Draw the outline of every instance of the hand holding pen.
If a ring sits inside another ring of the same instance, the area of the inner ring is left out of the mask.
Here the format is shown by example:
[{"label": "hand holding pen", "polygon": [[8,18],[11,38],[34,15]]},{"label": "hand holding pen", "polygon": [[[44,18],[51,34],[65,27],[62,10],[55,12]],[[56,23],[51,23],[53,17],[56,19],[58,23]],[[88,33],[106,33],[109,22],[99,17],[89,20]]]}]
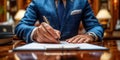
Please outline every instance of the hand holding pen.
[{"label": "hand holding pen", "polygon": [[48,21],[46,17],[44,15],[43,18],[45,22],[41,23],[39,27],[38,25],[37,29],[36,27],[33,35],[33,39],[38,42],[43,43],[59,43],[60,41],[59,42],[60,36],[60,32],[58,30],[54,29],[50,26]]}]

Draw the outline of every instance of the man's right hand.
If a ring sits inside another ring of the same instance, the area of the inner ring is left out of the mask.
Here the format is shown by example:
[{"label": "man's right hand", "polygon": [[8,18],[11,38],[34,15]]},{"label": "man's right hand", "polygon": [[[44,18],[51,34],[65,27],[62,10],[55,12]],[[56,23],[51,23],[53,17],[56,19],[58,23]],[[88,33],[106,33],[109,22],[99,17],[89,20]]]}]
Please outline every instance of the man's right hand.
[{"label": "man's right hand", "polygon": [[36,28],[33,34],[33,40],[34,40],[40,43],[59,43],[60,41],[59,42],[60,36],[60,31],[54,29],[48,24],[44,22],[42,23],[41,24],[41,25]]}]

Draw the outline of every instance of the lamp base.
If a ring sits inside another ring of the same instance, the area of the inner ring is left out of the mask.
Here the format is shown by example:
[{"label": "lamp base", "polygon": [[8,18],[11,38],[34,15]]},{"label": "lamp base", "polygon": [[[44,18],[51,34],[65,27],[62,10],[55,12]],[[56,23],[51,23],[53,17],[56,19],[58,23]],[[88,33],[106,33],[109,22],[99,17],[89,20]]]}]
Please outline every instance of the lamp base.
[{"label": "lamp base", "polygon": [[108,23],[109,19],[100,19],[100,22],[104,29],[107,29],[108,27]]}]

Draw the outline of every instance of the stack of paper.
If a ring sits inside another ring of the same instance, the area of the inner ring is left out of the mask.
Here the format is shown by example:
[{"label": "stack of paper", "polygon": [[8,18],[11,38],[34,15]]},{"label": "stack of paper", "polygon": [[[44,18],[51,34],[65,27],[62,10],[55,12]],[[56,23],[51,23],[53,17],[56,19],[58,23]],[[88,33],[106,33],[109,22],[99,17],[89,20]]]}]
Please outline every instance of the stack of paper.
[{"label": "stack of paper", "polygon": [[104,47],[91,44],[86,43],[76,44],[68,43],[64,41],[61,41],[60,44],[51,44],[43,43],[39,43],[35,42],[28,44],[18,47],[17,47],[14,49],[12,50],[67,50],[65,49],[69,50],[73,49],[80,50],[108,50],[108,48]]}]

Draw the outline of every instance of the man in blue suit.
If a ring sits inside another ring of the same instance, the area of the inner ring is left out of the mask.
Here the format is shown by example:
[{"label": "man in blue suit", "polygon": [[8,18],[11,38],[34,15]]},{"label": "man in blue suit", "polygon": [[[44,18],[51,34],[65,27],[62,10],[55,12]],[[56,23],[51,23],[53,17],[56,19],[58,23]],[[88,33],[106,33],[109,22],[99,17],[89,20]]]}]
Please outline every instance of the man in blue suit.
[{"label": "man in blue suit", "polygon": [[[98,23],[98,21],[94,15],[92,10],[87,0],[33,0],[30,4],[26,10],[26,12],[24,16],[17,26],[16,25],[15,31],[16,35],[20,38],[24,40],[28,43],[35,41],[42,43],[59,43],[60,40],[64,40],[70,43],[83,43],[95,41],[101,41],[103,37],[103,33],[104,33],[102,26]],[[81,20],[86,32],[87,33],[82,34],[78,34],[79,27]],[[34,25],[37,20],[40,22],[40,25],[36,27]],[[49,24],[45,23],[45,20],[47,19],[49,22]],[[44,17],[45,15],[46,19]]]}]

